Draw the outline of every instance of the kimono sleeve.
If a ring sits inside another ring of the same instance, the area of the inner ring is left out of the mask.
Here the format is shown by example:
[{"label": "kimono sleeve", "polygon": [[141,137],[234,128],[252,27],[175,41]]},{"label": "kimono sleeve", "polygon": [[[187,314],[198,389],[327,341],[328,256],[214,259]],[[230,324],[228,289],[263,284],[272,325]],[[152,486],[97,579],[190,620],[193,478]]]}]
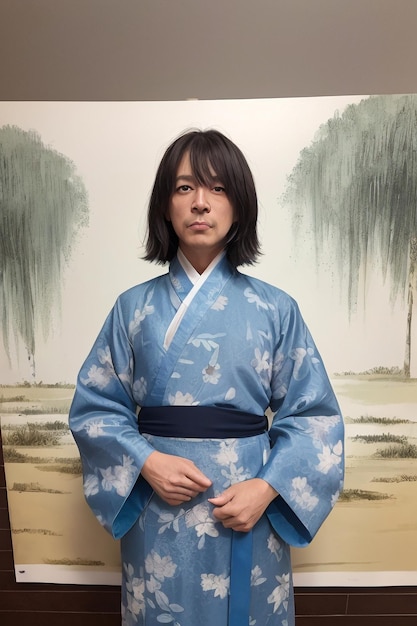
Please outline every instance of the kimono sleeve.
[{"label": "kimono sleeve", "polygon": [[152,490],[139,474],[143,464],[153,449],[139,433],[135,401],[131,389],[133,354],[119,299],[108,317],[89,355],[83,365],[78,376],[76,389],[69,415],[69,425],[80,452],[83,467],[84,491],[87,502],[102,525],[116,538],[123,536],[131,527],[139,516]]},{"label": "kimono sleeve", "polygon": [[313,538],[336,502],[343,485],[344,467],[343,447],[344,427],[339,407],[319,353],[294,301],[290,299],[280,323],[280,338],[272,365],[272,395],[270,406],[274,414],[270,429],[271,453],[259,476],[272,485],[279,495],[267,509],[267,515],[278,534],[290,544],[298,547],[307,545]]}]

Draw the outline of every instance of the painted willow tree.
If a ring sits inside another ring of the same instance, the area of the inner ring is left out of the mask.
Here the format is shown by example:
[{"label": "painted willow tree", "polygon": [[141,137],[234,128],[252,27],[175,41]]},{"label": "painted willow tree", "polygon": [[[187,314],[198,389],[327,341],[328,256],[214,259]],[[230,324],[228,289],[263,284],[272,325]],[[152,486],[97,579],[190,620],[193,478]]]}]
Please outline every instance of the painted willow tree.
[{"label": "painted willow tree", "polygon": [[88,220],[87,195],[83,182],[76,173],[74,164],[66,157],[43,144],[39,135],[33,131],[26,132],[15,126],[0,127],[0,306],[3,343],[10,362],[11,338],[16,348],[23,342],[32,370],[32,377],[36,377],[35,360],[37,336],[40,330],[46,340],[51,326],[52,312],[60,303],[63,270],[71,255],[71,249],[76,233]]},{"label": "painted willow tree", "polygon": [[346,286],[349,314],[356,307],[360,277],[365,285],[370,271],[376,264],[380,266],[383,282],[388,278],[392,302],[399,297],[408,298],[404,367],[404,375],[410,378],[411,348],[411,331],[417,260],[417,95],[400,96],[374,96],[348,106],[342,114],[337,113],[320,127],[312,144],[301,152],[298,162],[290,176],[284,199],[295,208],[294,226],[296,234],[301,235],[300,226],[307,220],[311,221],[317,256],[322,258],[332,245],[340,284]]}]

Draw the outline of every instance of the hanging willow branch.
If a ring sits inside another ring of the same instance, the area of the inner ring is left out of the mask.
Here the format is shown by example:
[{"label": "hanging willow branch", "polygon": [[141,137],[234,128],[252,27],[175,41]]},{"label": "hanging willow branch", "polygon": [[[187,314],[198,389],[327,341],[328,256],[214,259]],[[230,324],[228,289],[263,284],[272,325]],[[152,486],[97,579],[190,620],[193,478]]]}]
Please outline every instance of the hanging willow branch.
[{"label": "hanging willow branch", "polygon": [[414,290],[414,275],[411,284],[409,274],[413,266],[410,255],[411,244],[417,237],[417,97],[413,95],[400,96],[376,96],[348,106],[342,115],[338,114],[321,126],[313,143],[301,152],[298,162],[289,178],[284,200],[293,207],[297,218],[294,222],[296,235],[300,237],[307,218],[312,223],[317,259],[324,259],[328,249],[332,247],[342,288],[346,289],[349,310],[350,314],[357,305],[359,279],[361,272],[366,284],[371,268],[380,265],[383,281],[389,280],[392,302],[406,294],[410,299],[409,284]]},{"label": "hanging willow branch", "polygon": [[67,158],[43,144],[38,134],[34,131],[26,132],[15,126],[5,126],[0,129],[0,303],[3,341],[7,355],[10,360],[10,340],[13,336],[16,346],[23,341],[29,358],[34,362],[38,329],[42,331],[44,338],[48,336],[51,323],[51,313],[60,303],[63,269],[70,258],[72,245],[77,231],[88,222],[87,194],[82,180],[76,173],[74,164]]}]

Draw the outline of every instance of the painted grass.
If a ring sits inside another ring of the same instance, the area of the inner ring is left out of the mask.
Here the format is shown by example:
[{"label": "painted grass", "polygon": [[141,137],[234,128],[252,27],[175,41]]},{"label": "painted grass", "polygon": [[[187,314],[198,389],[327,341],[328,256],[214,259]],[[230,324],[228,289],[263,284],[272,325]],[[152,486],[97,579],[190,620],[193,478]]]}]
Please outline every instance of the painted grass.
[{"label": "painted grass", "polygon": [[52,472],[57,472],[66,474],[77,475],[82,475],[82,467],[81,460],[78,458],[74,459],[70,459],[64,463],[62,461],[57,463],[58,459],[54,459],[52,464],[44,465],[37,465],[36,468],[41,471]]},{"label": "painted grass", "polygon": [[407,443],[402,445],[396,446],[391,446],[385,449],[380,449],[376,451],[375,455],[381,458],[388,459],[392,458],[395,459],[399,458],[404,459],[417,459],[417,445]]},{"label": "painted grass", "polygon": [[342,491],[339,500],[342,502],[347,502],[365,500],[371,501],[391,499],[393,497],[391,495],[378,492],[364,490],[358,489],[346,489]]},{"label": "painted grass", "polygon": [[30,400],[23,395],[21,395],[8,397],[3,395],[0,395],[0,405],[1,403],[12,402],[26,402]]},{"label": "painted grass", "polygon": [[2,414],[9,414],[32,415],[43,415],[48,414],[67,415],[69,411],[70,405],[70,401],[64,406],[60,407],[52,406],[44,406],[25,408],[26,407],[8,408],[2,409]]},{"label": "painted grass", "polygon": [[26,455],[11,447],[3,447],[4,462],[9,463],[28,463],[35,464],[36,468],[42,471],[50,471],[76,475],[82,474],[82,469],[80,457],[72,458],[58,457],[47,459],[44,457],[37,457]]},{"label": "painted grass", "polygon": [[8,463],[41,463],[45,462],[45,457],[32,457],[24,454],[18,451],[14,447],[9,447],[3,446],[3,453],[4,461]]},{"label": "painted grass", "polygon": [[38,534],[48,536],[62,536],[62,534],[51,531],[47,529],[35,529],[23,528],[21,529],[13,529],[11,530],[12,534]]},{"label": "painted grass", "polygon": [[388,443],[407,444],[408,440],[406,436],[399,436],[388,433],[383,433],[380,435],[357,435],[351,438],[354,441],[360,441],[366,443]]},{"label": "painted grass", "polygon": [[373,478],[371,482],[382,483],[394,483],[409,482],[413,482],[417,481],[417,475],[408,475],[404,474],[402,475],[391,477],[379,477]]},{"label": "painted grass", "polygon": [[57,382],[55,383],[43,383],[43,381],[36,383],[32,383],[28,381],[24,381],[22,382],[17,382],[11,385],[9,384],[0,384],[0,388],[5,389],[21,388],[28,389],[75,389],[75,385],[72,383]]},{"label": "painted grass", "polygon": [[351,370],[338,373],[335,373],[335,376],[377,376],[404,377],[404,371],[397,366],[376,366],[367,370],[359,372],[355,372]]},{"label": "painted grass", "polygon": [[5,432],[3,436],[3,444],[7,445],[27,447],[42,446],[54,446],[59,445],[60,437],[66,432],[61,430],[57,431],[42,430],[36,423],[34,424],[29,423],[27,424]]},{"label": "painted grass", "polygon": [[104,562],[97,560],[85,559],[78,557],[80,558],[74,559],[65,558],[61,559],[45,559],[42,561],[46,564],[70,566],[72,565],[83,566],[104,566],[105,564]]},{"label": "painted grass", "polygon": [[382,417],[366,416],[361,416],[358,418],[352,419],[352,423],[363,424],[373,424],[390,425],[411,423],[411,420]]},{"label": "painted grass", "polygon": [[42,487],[39,483],[17,483],[15,482],[11,488],[10,491],[27,492],[37,492],[55,494],[61,494],[63,495],[69,493],[64,491],[60,490],[51,489]]},{"label": "painted grass", "polygon": [[[45,422],[34,422],[30,423],[30,426],[36,428],[40,430],[53,431],[64,431],[68,432],[69,428],[68,424],[60,420],[56,420],[52,422],[51,421]],[[2,431],[9,430],[16,430],[22,426],[11,423],[7,423],[2,426]]]}]

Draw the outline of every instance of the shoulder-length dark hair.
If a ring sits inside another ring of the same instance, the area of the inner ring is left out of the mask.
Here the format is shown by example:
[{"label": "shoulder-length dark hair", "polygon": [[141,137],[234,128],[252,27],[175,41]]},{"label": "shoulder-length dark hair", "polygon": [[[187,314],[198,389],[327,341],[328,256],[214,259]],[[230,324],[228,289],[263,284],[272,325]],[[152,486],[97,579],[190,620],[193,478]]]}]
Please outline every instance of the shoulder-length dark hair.
[{"label": "shoulder-length dark hair", "polygon": [[175,256],[178,246],[178,238],[166,216],[170,200],[175,188],[175,182],[179,165],[185,153],[189,153],[192,171],[198,183],[209,185],[213,182],[212,171],[225,187],[227,195],[235,211],[236,219],[229,232],[226,248],[228,258],[234,267],[254,263],[261,252],[257,232],[258,203],[253,177],[247,162],[240,149],[230,140],[217,130],[200,131],[194,129],[178,137],[167,149],[158,168],[148,208],[148,226],[145,259],[163,264],[169,261]]}]

